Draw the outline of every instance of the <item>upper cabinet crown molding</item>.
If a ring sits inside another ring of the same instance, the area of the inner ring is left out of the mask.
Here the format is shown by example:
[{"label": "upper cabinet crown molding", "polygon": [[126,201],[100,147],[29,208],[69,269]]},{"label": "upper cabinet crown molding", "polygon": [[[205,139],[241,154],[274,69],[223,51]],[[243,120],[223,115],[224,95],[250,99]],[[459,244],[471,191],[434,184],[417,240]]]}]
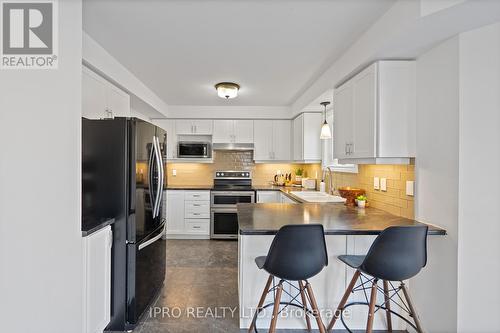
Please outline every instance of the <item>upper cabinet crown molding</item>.
[{"label": "upper cabinet crown molding", "polygon": [[130,117],[131,113],[130,108],[130,98],[129,94],[125,92],[85,66],[82,66],[82,116],[88,119],[106,119],[113,118],[117,116],[122,117]]},{"label": "upper cabinet crown molding", "polygon": [[410,158],[415,157],[416,74],[415,61],[379,61],[369,66],[337,88],[334,93],[334,113],[335,117],[333,134],[335,147],[334,152],[340,163],[373,164],[410,164]]}]

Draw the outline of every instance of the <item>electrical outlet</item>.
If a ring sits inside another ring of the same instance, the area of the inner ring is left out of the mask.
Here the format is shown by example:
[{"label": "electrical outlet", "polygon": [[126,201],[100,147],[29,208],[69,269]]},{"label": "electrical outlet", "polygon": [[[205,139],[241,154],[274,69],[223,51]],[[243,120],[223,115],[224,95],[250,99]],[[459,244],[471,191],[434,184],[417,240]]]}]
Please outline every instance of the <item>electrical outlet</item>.
[{"label": "electrical outlet", "polygon": [[177,174],[177,170],[176,169],[172,169],[172,176],[174,176],[174,178]]},{"label": "electrical outlet", "polygon": [[380,182],[379,177],[374,177],[374,183],[373,185],[375,190],[379,190],[380,188]]},{"label": "electrical outlet", "polygon": [[380,181],[380,190],[386,192],[387,190],[387,179],[385,178],[381,178]]},{"label": "electrical outlet", "polygon": [[414,181],[406,181],[406,195],[409,196],[414,196]]}]

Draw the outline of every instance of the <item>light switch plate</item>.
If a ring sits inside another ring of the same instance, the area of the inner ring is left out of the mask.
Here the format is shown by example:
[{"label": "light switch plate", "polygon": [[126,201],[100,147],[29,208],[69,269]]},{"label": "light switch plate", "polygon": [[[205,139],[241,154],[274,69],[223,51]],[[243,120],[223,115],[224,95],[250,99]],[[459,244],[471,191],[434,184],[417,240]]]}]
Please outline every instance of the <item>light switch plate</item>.
[{"label": "light switch plate", "polygon": [[380,181],[380,190],[385,192],[386,190],[387,192],[387,179],[385,178],[381,178]]},{"label": "light switch plate", "polygon": [[172,169],[172,176],[176,176],[177,174],[177,173],[176,169]]},{"label": "light switch plate", "polygon": [[375,190],[379,190],[380,188],[380,182],[379,177],[374,177],[374,185],[373,185]]},{"label": "light switch plate", "polygon": [[414,181],[406,181],[406,195],[409,196],[414,196]]}]

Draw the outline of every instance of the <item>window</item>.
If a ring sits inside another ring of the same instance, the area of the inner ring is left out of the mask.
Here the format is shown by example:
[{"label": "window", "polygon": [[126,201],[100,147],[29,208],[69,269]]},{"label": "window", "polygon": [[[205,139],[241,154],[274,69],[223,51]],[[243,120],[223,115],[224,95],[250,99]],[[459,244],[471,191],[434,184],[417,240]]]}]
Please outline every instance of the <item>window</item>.
[{"label": "window", "polygon": [[337,158],[333,158],[334,154],[334,147],[333,140],[335,140],[335,133],[333,130],[333,123],[334,119],[333,114],[333,109],[326,112],[327,121],[332,131],[332,139],[326,140],[322,140],[323,157],[322,160],[322,168],[330,167],[334,171],[339,172],[354,173],[358,173],[358,166],[354,164],[339,164]]}]

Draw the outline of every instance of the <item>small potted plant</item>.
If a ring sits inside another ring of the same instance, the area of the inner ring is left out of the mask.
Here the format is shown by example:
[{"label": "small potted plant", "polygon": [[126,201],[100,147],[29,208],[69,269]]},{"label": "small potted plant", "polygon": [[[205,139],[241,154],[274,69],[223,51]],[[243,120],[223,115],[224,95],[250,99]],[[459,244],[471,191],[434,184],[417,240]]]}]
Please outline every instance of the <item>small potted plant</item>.
[{"label": "small potted plant", "polygon": [[297,184],[301,184],[302,182],[302,178],[304,170],[305,169],[299,168],[295,170],[295,183]]},{"label": "small potted plant", "polygon": [[361,208],[365,208],[366,207],[366,203],[367,197],[364,195],[360,195],[356,197],[357,206]]}]

